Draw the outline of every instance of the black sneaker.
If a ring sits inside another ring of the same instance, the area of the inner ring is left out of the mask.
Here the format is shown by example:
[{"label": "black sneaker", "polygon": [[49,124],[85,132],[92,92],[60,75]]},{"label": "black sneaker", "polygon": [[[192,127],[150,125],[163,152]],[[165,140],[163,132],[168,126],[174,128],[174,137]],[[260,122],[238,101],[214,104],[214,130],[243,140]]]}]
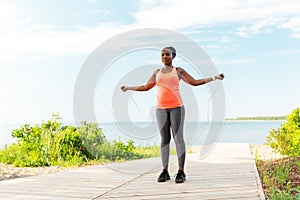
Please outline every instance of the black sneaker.
[{"label": "black sneaker", "polygon": [[160,182],[167,182],[165,181],[170,180],[170,176],[167,170],[164,169],[163,171],[159,176],[157,181]]},{"label": "black sneaker", "polygon": [[186,176],[184,172],[182,170],[178,170],[178,173],[176,174],[175,183],[182,183],[186,180]]}]

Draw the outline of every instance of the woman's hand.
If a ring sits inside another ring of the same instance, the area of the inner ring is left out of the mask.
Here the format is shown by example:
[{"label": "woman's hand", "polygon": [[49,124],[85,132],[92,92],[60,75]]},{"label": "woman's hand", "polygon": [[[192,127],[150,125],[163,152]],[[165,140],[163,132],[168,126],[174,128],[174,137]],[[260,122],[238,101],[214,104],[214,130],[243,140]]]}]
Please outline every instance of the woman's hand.
[{"label": "woman's hand", "polygon": [[225,76],[224,76],[223,72],[222,74],[219,74],[215,76],[215,79],[223,80]]},{"label": "woman's hand", "polygon": [[125,92],[129,89],[125,86],[122,86],[121,89],[124,93]]}]

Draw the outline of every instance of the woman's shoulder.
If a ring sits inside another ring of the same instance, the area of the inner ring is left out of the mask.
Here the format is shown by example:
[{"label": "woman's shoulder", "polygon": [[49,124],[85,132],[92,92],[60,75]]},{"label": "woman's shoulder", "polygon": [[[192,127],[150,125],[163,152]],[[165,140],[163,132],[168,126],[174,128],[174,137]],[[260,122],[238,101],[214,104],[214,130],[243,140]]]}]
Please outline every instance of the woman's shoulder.
[{"label": "woman's shoulder", "polygon": [[184,70],[184,69],[180,67],[176,67],[177,72],[181,74]]},{"label": "woman's shoulder", "polygon": [[161,69],[160,70],[159,68],[155,70],[154,73],[156,76],[158,73]]}]

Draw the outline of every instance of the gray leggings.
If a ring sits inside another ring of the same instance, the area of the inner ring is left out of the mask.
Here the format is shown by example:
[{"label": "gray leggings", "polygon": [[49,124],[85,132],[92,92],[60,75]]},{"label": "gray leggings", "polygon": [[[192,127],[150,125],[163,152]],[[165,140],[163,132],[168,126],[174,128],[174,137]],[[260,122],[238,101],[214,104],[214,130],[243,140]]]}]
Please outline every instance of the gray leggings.
[{"label": "gray leggings", "polygon": [[170,132],[172,128],[172,133],[174,141],[176,145],[176,150],[178,159],[178,163],[179,167],[184,167],[186,150],[185,149],[185,144],[183,136],[184,119],[185,115],[185,111],[184,107],[176,107],[178,108],[164,109],[156,109],[156,114],[158,127],[160,131],[161,139],[161,155],[163,167],[164,167],[168,166],[169,160],[170,144],[169,146],[171,139],[171,134]]}]

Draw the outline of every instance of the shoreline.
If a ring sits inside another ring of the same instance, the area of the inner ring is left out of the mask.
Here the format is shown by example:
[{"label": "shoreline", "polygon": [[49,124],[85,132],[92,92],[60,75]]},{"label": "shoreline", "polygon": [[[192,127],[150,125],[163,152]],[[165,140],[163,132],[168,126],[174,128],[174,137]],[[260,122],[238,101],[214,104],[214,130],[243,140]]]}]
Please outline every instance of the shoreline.
[{"label": "shoreline", "polygon": [[237,119],[239,120],[230,119],[226,120],[225,118],[224,122],[273,122],[271,121],[278,122],[283,122],[287,120],[256,120],[252,119],[246,120],[241,120]]}]

